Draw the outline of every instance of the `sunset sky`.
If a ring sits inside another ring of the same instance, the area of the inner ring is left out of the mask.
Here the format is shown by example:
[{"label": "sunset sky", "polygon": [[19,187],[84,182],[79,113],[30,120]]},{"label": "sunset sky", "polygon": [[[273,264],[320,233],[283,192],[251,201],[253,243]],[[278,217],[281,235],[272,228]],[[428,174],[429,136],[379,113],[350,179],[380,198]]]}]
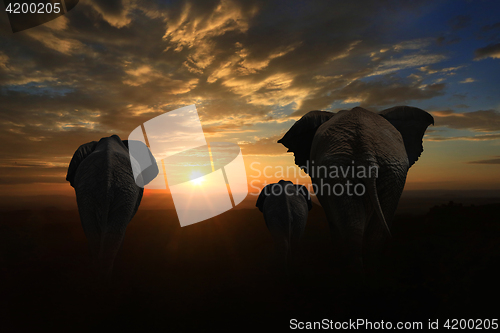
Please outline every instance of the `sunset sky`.
[{"label": "sunset sky", "polygon": [[[277,142],[299,117],[311,110],[335,111],[361,106],[375,112],[397,105],[410,105],[426,110],[434,116],[435,125],[427,130],[422,158],[410,169],[405,189],[500,189],[500,1],[379,1],[181,1],[83,0],[69,13],[46,24],[13,34],[2,2],[0,21],[0,195],[73,194],[73,190],[65,179],[68,164],[78,145],[115,134],[126,140],[131,131],[154,116],[195,103],[207,141],[237,142],[243,153],[249,181],[262,188],[262,179],[255,170],[271,165],[270,174],[280,166],[293,166],[293,157]],[[304,175],[298,182],[308,183]]]}]

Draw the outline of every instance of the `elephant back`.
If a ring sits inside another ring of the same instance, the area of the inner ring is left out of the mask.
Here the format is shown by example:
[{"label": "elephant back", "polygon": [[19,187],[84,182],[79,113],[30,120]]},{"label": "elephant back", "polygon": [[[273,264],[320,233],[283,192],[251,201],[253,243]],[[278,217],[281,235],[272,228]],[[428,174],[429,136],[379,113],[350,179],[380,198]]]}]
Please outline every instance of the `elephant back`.
[{"label": "elephant back", "polygon": [[337,160],[342,164],[347,163],[343,159],[348,159],[349,164],[353,162],[357,165],[364,165],[368,166],[374,164],[380,165],[389,164],[399,164],[407,159],[403,141],[401,134],[386,120],[377,114],[359,107],[347,111],[343,111],[338,113],[331,119],[318,128],[311,149],[311,159],[318,165],[335,165]]},{"label": "elephant back", "polygon": [[133,180],[133,175],[127,148],[116,134],[112,136],[100,139],[98,142],[94,141],[81,145],[74,154],[69,166],[66,179],[75,188],[80,185],[93,186],[100,186],[104,183],[108,183],[112,181],[119,183],[127,183],[131,176]]},{"label": "elephant back", "polygon": [[282,204],[285,205],[287,200],[288,202],[292,201],[296,204],[300,204],[305,201],[307,207],[307,211],[312,210],[312,204],[309,192],[305,186],[303,185],[294,184],[290,181],[281,180],[277,183],[269,184],[263,188],[257,200],[256,205],[262,213],[264,212],[266,203],[268,198],[280,198],[277,200],[281,200]]}]

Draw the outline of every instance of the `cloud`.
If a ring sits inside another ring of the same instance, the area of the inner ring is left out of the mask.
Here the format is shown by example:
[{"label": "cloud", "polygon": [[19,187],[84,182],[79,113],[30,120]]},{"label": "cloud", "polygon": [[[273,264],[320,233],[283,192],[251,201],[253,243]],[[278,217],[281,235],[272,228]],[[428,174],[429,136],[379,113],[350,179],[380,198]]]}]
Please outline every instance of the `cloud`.
[{"label": "cloud", "polygon": [[487,31],[496,30],[500,30],[500,22],[498,22],[494,24],[488,24],[481,27],[481,31],[485,32]]},{"label": "cloud", "polygon": [[472,20],[471,16],[469,15],[457,15],[448,21],[448,23],[452,29],[453,31],[459,30],[465,28],[469,26]]},{"label": "cloud", "polygon": [[461,83],[469,83],[476,82],[476,80],[472,78],[467,78],[464,80],[458,82]]},{"label": "cloud", "polygon": [[456,99],[462,101],[464,101],[467,97],[467,93],[456,93],[458,94],[453,94],[451,98],[449,99]]},{"label": "cloud", "polygon": [[446,56],[437,54],[415,54],[413,55],[407,55],[400,58],[395,59],[391,59],[384,61],[376,68],[374,72],[367,76],[383,75],[394,72],[399,71],[403,69],[426,65],[437,63],[447,59]]},{"label": "cloud", "polygon": [[15,58],[11,58],[6,54],[0,50],[0,85],[25,85],[31,83],[36,83],[42,86],[56,80],[55,76],[49,70],[40,70],[36,69],[36,64],[32,61]]},{"label": "cloud", "polygon": [[486,25],[481,28],[482,33],[483,32],[487,32],[488,31],[500,29],[500,22],[497,22],[497,23],[490,25]]},{"label": "cloud", "polygon": [[461,41],[461,38],[457,36],[451,36],[449,37],[441,36],[436,39],[436,41],[437,45],[441,46],[446,45],[451,45],[457,43]]},{"label": "cloud", "polygon": [[287,150],[283,145],[277,143],[277,141],[284,135],[282,134],[279,135],[276,135],[271,137],[258,139],[258,140],[252,143],[239,143],[239,147],[240,146],[244,155],[282,155],[286,154]]},{"label": "cloud", "polygon": [[404,50],[419,50],[424,48],[428,46],[432,43],[433,38],[419,38],[421,39],[417,39],[406,41],[404,41],[393,46],[393,49],[397,51]]},{"label": "cloud", "polygon": [[479,160],[466,162],[469,164],[500,164],[500,156],[495,156],[495,158],[491,159]]},{"label": "cloud", "polygon": [[496,43],[498,44],[491,44],[485,47],[475,50],[475,53],[474,60],[480,60],[485,59],[489,57],[494,58],[500,58],[500,43]]},{"label": "cloud", "polygon": [[220,138],[228,134],[239,133],[252,133],[257,131],[250,128],[253,123],[242,120],[231,123],[225,123],[216,125],[204,126],[202,127],[206,137],[216,137]]},{"label": "cloud", "polygon": [[[386,32],[411,26],[405,18],[425,2],[388,1],[385,7],[375,0],[363,0],[359,2],[303,2],[291,3],[233,0],[174,2],[141,2],[130,0],[90,0],[72,12],[49,23],[15,35],[0,32],[0,80],[0,139],[7,143],[0,152],[0,161],[15,159],[67,164],[80,144],[116,133],[124,138],[140,124],[158,115],[185,105],[196,104],[207,137],[240,142],[246,154],[282,154],[272,135],[289,126],[290,114],[294,117],[314,109],[333,108],[332,103],[355,102],[367,107],[398,104],[429,99],[444,94],[446,86],[443,82],[426,83],[425,78],[432,70],[444,74],[455,72],[460,66],[439,68],[438,63],[447,59],[447,55],[436,52],[430,38],[395,38]],[[0,24],[7,25],[7,18],[0,15]]]},{"label": "cloud", "polygon": [[84,48],[83,44],[77,40],[68,38],[61,38],[52,32],[47,30],[43,25],[39,27],[26,30],[26,35],[30,37],[34,40],[41,43],[46,47],[67,55],[71,55],[76,53],[80,53],[82,48]]},{"label": "cloud", "polygon": [[445,83],[423,84],[422,79],[417,76],[413,76],[403,79],[393,76],[385,76],[379,79],[367,81],[361,80],[350,80],[350,82],[343,77],[328,85],[325,85],[323,89],[318,89],[316,93],[303,101],[297,110],[290,115],[290,117],[298,117],[312,110],[319,110],[324,109],[336,101],[343,103],[355,103],[367,108],[381,106],[385,106],[403,104],[413,101],[429,99],[438,96],[444,95]]},{"label": "cloud", "polygon": [[453,74],[459,69],[463,68],[465,66],[460,66],[443,68],[439,69],[431,68],[431,66],[423,66],[417,69],[420,69],[418,70],[427,74],[444,73],[448,73],[446,74],[451,75]]},{"label": "cloud", "polygon": [[[470,112],[457,113],[452,110],[445,110],[443,111],[435,111],[431,112],[435,119],[435,126],[444,126],[455,129],[465,129],[480,132],[491,132],[500,131],[500,113],[494,110],[482,110]],[[490,137],[488,136],[484,136],[484,140]]]},{"label": "cloud", "polygon": [[439,136],[427,136],[426,135],[425,140],[430,141],[453,141],[457,140],[472,141],[483,141],[496,140],[500,139],[500,134],[483,134],[485,135],[467,136],[461,136],[457,137],[449,136],[451,137]]},{"label": "cloud", "polygon": [[126,0],[92,0],[88,3],[93,7],[93,9],[101,15],[104,20],[112,26],[119,28],[125,26],[131,22],[131,18],[128,16],[129,12],[133,7],[133,2]]},{"label": "cloud", "polygon": [[68,16],[60,16],[58,18],[48,22],[43,25],[44,28],[50,28],[48,29],[59,31],[64,30],[68,27],[69,19],[66,17]]},{"label": "cloud", "polygon": [[336,98],[342,100],[346,103],[359,103],[363,106],[367,106],[374,105],[374,106],[399,104],[414,100],[420,100],[427,99],[444,94],[445,83],[426,85],[422,85],[420,81],[408,82],[392,79],[378,81],[372,82],[355,81],[345,87],[335,94]]},{"label": "cloud", "polygon": [[246,10],[236,2],[230,1],[220,1],[216,6],[205,12],[200,12],[191,2],[185,2],[184,7],[179,17],[168,21],[168,27],[163,37],[164,39],[168,40],[170,45],[167,49],[173,48],[175,52],[181,52],[186,48],[191,50],[190,54],[184,64],[188,70],[197,73],[203,73],[203,70],[211,64],[215,59],[214,53],[217,45],[214,39],[227,33],[232,32],[243,33],[247,31],[249,27],[249,21],[257,12],[257,7],[252,8],[252,10]]}]

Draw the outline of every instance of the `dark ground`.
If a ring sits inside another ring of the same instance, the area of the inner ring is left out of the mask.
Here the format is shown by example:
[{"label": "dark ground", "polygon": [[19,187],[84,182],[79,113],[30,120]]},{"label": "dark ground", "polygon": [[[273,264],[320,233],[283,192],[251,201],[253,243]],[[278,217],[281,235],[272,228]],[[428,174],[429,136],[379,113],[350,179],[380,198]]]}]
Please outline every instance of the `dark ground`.
[{"label": "dark ground", "polygon": [[89,271],[89,261],[86,243],[77,212],[54,209],[3,211],[0,226],[0,327],[1,332],[24,331],[145,331],[158,330],[171,332],[244,331],[287,331],[292,317],[302,321],[329,319],[340,321],[360,318],[389,321],[421,321],[427,326],[428,319],[465,318],[499,318],[500,244],[500,204],[469,206],[450,204],[434,207],[425,215],[397,215],[392,228],[393,238],[387,247],[377,287],[353,293],[337,283],[338,273],[331,264],[332,255],[330,237],[323,210],[316,205],[310,213],[295,276],[288,281],[277,268],[272,241],[258,209],[236,209],[201,223],[181,228],[174,210],[152,210],[140,209],[128,228],[123,247],[117,258],[111,285],[107,288],[97,286]]}]

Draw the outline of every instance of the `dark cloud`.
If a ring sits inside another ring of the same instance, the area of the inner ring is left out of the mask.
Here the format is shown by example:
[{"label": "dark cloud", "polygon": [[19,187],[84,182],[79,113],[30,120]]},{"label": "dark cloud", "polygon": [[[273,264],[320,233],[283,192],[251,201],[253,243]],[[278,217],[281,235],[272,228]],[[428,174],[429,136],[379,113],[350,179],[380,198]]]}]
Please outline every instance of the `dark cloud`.
[{"label": "dark cloud", "polygon": [[452,110],[446,110],[444,111],[437,111],[431,112],[435,120],[435,126],[444,126],[455,129],[465,129],[483,132],[491,132],[500,131],[500,113],[494,110],[482,110],[470,112],[457,113]]},{"label": "dark cloud", "polygon": [[460,137],[452,136],[425,136],[425,139],[429,141],[453,141],[457,140],[472,141],[483,141],[496,140],[500,139],[500,134],[484,134],[486,135],[466,136],[458,136]]},{"label": "dark cloud", "polygon": [[467,162],[469,164],[500,164],[500,156],[496,156],[496,158],[491,159],[479,160]]},{"label": "dark cloud", "polygon": [[462,101],[466,99],[467,97],[467,93],[456,93],[458,94],[453,94],[451,98],[449,99],[456,99]]},{"label": "dark cloud", "polygon": [[459,30],[465,28],[469,26],[471,22],[471,16],[467,15],[457,15],[448,21],[448,23],[452,29],[453,31]]},{"label": "dark cloud", "polygon": [[427,99],[445,94],[444,93],[445,83],[426,85],[422,85],[422,81],[417,81],[410,83],[406,83],[399,80],[390,79],[388,80],[370,82],[356,81],[348,85],[337,93],[336,97],[341,100],[351,100],[359,102],[361,106],[372,106],[403,104],[410,101]]},{"label": "dark cloud", "polygon": [[489,25],[484,25],[486,26],[481,27],[481,31],[483,32],[487,32],[493,30],[500,30],[500,22],[497,22],[497,23]]},{"label": "dark cloud", "polygon": [[489,57],[494,58],[500,58],[500,43],[496,43],[498,44],[491,44],[485,47],[475,50],[475,53],[474,60],[479,60],[484,59]]},{"label": "dark cloud", "polygon": [[441,36],[436,39],[436,43],[440,46],[449,45],[455,44],[461,41],[461,38],[457,36],[452,36],[444,37],[446,36]]},{"label": "dark cloud", "polygon": [[125,9],[122,0],[92,0],[92,3],[96,6],[100,8],[101,10],[107,14],[111,14],[118,15],[122,13]]}]

